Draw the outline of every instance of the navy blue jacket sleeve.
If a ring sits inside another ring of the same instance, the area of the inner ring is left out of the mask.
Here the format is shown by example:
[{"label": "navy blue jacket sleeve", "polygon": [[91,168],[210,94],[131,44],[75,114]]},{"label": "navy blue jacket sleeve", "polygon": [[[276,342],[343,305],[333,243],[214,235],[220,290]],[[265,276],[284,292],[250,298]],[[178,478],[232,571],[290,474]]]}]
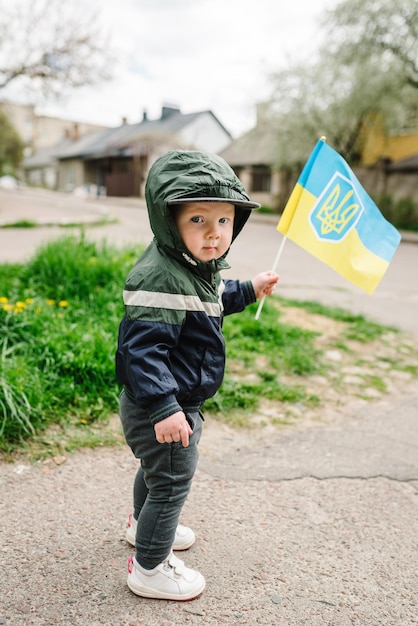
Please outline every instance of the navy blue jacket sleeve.
[{"label": "navy blue jacket sleeve", "polygon": [[116,357],[116,373],[120,382],[125,385],[136,403],[141,407],[148,410],[151,422],[156,423],[182,409],[177,400],[178,385],[171,371],[170,352],[177,344],[182,327],[169,324],[129,320],[125,317],[120,324],[118,346]]},{"label": "navy blue jacket sleeve", "polygon": [[224,314],[227,315],[234,313],[240,312],[247,306],[255,302],[256,298],[252,282],[250,281],[242,281],[226,279],[224,283],[225,288],[222,295],[222,299],[224,308]]}]

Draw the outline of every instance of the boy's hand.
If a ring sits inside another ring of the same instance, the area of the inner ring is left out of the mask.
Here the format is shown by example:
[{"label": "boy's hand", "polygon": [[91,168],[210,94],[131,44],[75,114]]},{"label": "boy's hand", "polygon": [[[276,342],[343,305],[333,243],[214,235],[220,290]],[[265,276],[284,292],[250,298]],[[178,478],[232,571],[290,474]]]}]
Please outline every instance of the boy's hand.
[{"label": "boy's hand", "polygon": [[279,277],[276,273],[271,271],[269,271],[258,274],[252,281],[257,300],[267,295],[272,295],[275,287],[279,279]]},{"label": "boy's hand", "polygon": [[173,414],[161,421],[156,423],[154,427],[156,438],[159,443],[163,443],[182,442],[183,447],[188,447],[189,443],[189,437],[193,432],[193,431],[186,419],[184,412],[180,411]]}]

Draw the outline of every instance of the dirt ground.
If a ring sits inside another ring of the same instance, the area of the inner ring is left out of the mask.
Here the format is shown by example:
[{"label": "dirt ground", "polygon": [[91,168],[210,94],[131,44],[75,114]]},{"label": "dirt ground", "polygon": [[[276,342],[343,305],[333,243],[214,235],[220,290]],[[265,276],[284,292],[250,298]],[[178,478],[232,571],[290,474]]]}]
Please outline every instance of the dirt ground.
[{"label": "dirt ground", "polygon": [[[325,361],[332,366],[326,376],[318,375],[307,377],[307,383],[303,385],[307,392],[320,397],[320,406],[311,408],[299,402],[289,407],[264,401],[260,409],[251,419],[251,424],[261,426],[267,434],[273,422],[280,427],[304,428],[338,421],[354,411],[362,408],[370,403],[384,401],[389,396],[397,397],[407,395],[418,387],[418,341],[408,333],[397,333],[389,330],[375,341],[359,341],[344,338],[343,334],[348,324],[317,314],[313,314],[301,308],[285,306],[281,310],[281,321],[318,333],[315,344],[324,354]],[[298,383],[298,376],[281,376],[281,382],[294,385]],[[396,361],[398,368],[392,367]]]}]

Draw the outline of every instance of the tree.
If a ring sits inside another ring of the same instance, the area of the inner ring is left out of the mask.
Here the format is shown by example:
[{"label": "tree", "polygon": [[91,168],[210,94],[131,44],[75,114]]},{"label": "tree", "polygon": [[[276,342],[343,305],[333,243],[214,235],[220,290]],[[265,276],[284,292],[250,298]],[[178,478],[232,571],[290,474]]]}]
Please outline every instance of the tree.
[{"label": "tree", "polygon": [[58,95],[67,89],[94,83],[110,76],[109,67],[111,60],[105,38],[94,25],[95,17],[83,6],[83,15],[77,13],[75,6],[70,1],[64,2],[60,0],[14,0],[12,4],[6,0],[0,0],[0,91],[12,83],[22,86],[30,86],[46,95]]},{"label": "tree", "polygon": [[[325,39],[325,45],[319,50],[318,57],[314,62],[294,65],[283,71],[279,71],[273,78],[275,88],[269,103],[268,114],[277,131],[280,141],[278,152],[278,165],[301,165],[320,136],[325,135],[331,144],[346,158],[354,164],[360,157],[365,128],[379,127],[386,133],[399,131],[407,126],[412,117],[416,118],[417,93],[407,69],[411,67],[411,59],[418,49],[418,39],[412,47],[414,25],[410,29],[410,37],[405,36],[405,49],[401,55],[401,42],[396,56],[393,51],[374,44],[374,39],[368,41],[358,22],[367,30],[367,19],[362,17],[365,12],[372,18],[378,6],[383,9],[377,32],[381,32],[383,41],[388,41],[382,34],[389,31],[392,24],[404,21],[406,27],[417,11],[414,0],[345,0],[328,14],[325,21],[328,29]],[[399,7],[399,15],[389,12],[389,7]],[[404,71],[399,70],[404,58],[409,58]],[[406,7],[412,9],[406,18]]]},{"label": "tree", "polygon": [[323,23],[327,30],[327,42],[330,52],[337,55],[340,60],[349,63],[353,55],[358,59],[363,59],[367,60],[371,57],[378,59],[383,69],[396,67],[402,74],[405,81],[414,88],[418,89],[418,4],[416,0],[343,0],[339,5],[325,13]]},{"label": "tree", "polygon": [[19,165],[23,157],[24,143],[13,126],[11,124],[6,114],[0,110],[0,175],[9,174],[13,174]]}]

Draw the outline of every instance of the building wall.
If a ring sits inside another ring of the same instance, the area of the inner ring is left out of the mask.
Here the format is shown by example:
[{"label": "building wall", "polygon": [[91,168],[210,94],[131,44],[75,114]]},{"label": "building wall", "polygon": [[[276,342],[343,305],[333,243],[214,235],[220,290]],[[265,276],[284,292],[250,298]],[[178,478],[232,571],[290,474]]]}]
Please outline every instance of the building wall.
[{"label": "building wall", "polygon": [[413,173],[413,172],[408,173],[404,172],[392,172],[387,180],[386,193],[392,196],[396,200],[407,198],[411,198],[414,202],[416,209],[417,219],[418,217],[418,172]]},{"label": "building wall", "polygon": [[7,101],[2,101],[0,104],[1,109],[4,111],[20,136],[27,146],[32,144],[35,126],[35,106],[15,104]]},{"label": "building wall", "polygon": [[248,167],[237,168],[236,173],[249,194],[252,200],[279,213],[283,210],[286,203],[298,178],[297,172],[286,172],[271,168],[270,191],[254,191],[253,186],[253,168],[250,166]]},{"label": "building wall", "polygon": [[82,186],[86,183],[91,182],[85,180],[85,173],[84,162],[76,159],[69,159],[60,162],[58,172],[58,190],[66,192],[71,192],[78,187]]},{"label": "building wall", "polygon": [[86,133],[99,130],[105,130],[106,127],[91,124],[76,122],[45,116],[36,116],[34,124],[33,144],[37,149],[57,144],[64,137],[70,137],[75,140]]},{"label": "building wall", "polygon": [[375,198],[382,195],[387,194],[392,196],[394,200],[398,200],[407,198],[411,198],[418,207],[418,172],[395,172],[385,173],[384,168],[354,168],[354,171],[361,183],[369,194]]},{"label": "building wall", "polygon": [[386,173],[383,167],[366,168],[354,168],[354,171],[360,182],[370,196],[375,200],[379,207],[379,200],[381,196],[386,195],[391,197],[396,204],[399,200],[410,199],[414,204],[414,216],[418,222],[418,172],[392,172]]},{"label": "building wall", "polygon": [[210,152],[217,153],[226,147],[231,141],[230,136],[219,125],[210,113],[200,114],[195,120],[180,131],[179,135],[182,141],[188,146],[193,146],[194,149],[203,150]]},{"label": "building wall", "polygon": [[418,152],[418,134],[409,134],[395,137],[391,137],[387,140],[389,144],[387,152],[383,156],[391,159],[391,161],[398,161],[416,155]]},{"label": "building wall", "polygon": [[[382,165],[374,167],[354,167],[353,171],[368,194],[376,201],[383,195],[389,195],[396,202],[402,199],[410,199],[415,203],[417,219],[418,219],[418,172],[386,172]],[[296,172],[283,172],[272,169],[270,192],[257,192],[252,190],[252,167],[246,167],[237,169],[238,176],[250,195],[251,199],[279,213],[283,211],[297,180],[298,176]]]},{"label": "building wall", "polygon": [[386,136],[383,128],[377,124],[365,132],[365,139],[362,154],[362,162],[364,166],[372,166],[382,160],[389,160],[393,162],[405,159],[418,153],[418,119],[417,122],[417,130],[397,136]]},{"label": "building wall", "polygon": [[96,130],[104,130],[106,127],[99,125],[81,123],[43,115],[37,115],[33,105],[24,105],[3,101],[0,106],[6,113],[19,134],[29,149],[29,154],[44,147],[53,146],[66,136],[76,138],[81,135]]},{"label": "building wall", "polygon": [[26,182],[31,186],[38,187],[42,187],[53,190],[57,189],[58,180],[57,179],[57,170],[53,165],[41,168],[36,168],[26,171]]}]

